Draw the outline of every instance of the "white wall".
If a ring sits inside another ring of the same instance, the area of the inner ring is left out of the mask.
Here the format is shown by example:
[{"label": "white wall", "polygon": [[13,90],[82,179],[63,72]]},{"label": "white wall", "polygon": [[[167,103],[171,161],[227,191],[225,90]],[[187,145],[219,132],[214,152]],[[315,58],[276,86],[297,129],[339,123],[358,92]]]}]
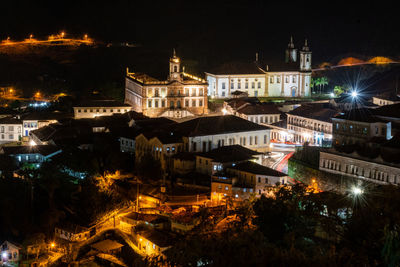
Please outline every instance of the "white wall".
[{"label": "white wall", "polygon": [[0,143],[12,142],[19,141],[22,136],[22,124],[1,124],[0,127]]}]

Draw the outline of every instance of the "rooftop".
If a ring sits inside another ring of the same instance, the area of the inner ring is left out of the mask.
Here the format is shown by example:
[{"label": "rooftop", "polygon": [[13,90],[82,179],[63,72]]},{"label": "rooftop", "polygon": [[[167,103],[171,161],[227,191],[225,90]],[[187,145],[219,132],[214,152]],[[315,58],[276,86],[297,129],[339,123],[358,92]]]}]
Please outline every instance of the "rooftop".
[{"label": "rooftop", "polygon": [[79,103],[73,106],[76,107],[125,107],[130,108],[131,106],[115,100],[113,99],[87,99],[83,100]]},{"label": "rooftop", "polygon": [[265,166],[249,161],[245,162],[239,163],[232,167],[228,167],[229,169],[233,169],[250,173],[261,175],[280,177],[287,176],[287,174],[280,172]]},{"label": "rooftop", "polygon": [[204,153],[199,153],[198,156],[209,158],[216,162],[236,162],[249,160],[254,159],[256,155],[260,155],[263,153],[257,152],[239,145],[232,145],[230,146],[223,146]]},{"label": "rooftop", "polygon": [[13,125],[22,124],[22,121],[19,119],[12,117],[3,117],[5,118],[0,118],[0,124],[8,124]]},{"label": "rooftop", "polygon": [[288,114],[316,120],[328,122],[332,122],[332,118],[339,114],[340,113],[336,110],[330,107],[328,103],[319,103],[313,104],[307,103],[309,104],[304,104],[297,108],[289,112],[288,113]]},{"label": "rooftop", "polygon": [[386,105],[378,108],[372,111],[374,115],[383,117],[396,118],[400,118],[400,103],[396,103],[398,104],[388,105]]},{"label": "rooftop", "polygon": [[385,122],[385,121],[374,116],[375,111],[365,108],[361,108],[357,109],[353,109],[343,114],[342,114],[335,116],[336,119],[340,119],[352,121],[365,122],[369,123],[380,122]]},{"label": "rooftop", "polygon": [[231,63],[226,63],[221,65],[218,67],[213,69],[209,72],[207,73],[218,75],[236,75],[255,74],[265,74],[265,71],[261,68],[259,66],[256,62],[246,62],[248,63],[240,62],[229,62]]},{"label": "rooftop", "polygon": [[146,230],[139,232],[139,235],[150,241],[155,244],[159,247],[164,248],[172,245],[173,243],[173,239],[169,234],[158,230],[153,229],[151,230]]},{"label": "rooftop", "polygon": [[113,240],[108,239],[97,242],[91,245],[91,247],[99,251],[103,252],[107,252],[111,251],[116,250],[124,246],[124,245],[121,244]]},{"label": "rooftop", "polygon": [[237,112],[248,115],[268,114],[279,114],[281,113],[275,104],[269,104],[263,103],[265,104],[247,105],[237,110]]},{"label": "rooftop", "polygon": [[251,131],[266,130],[270,129],[269,127],[260,125],[238,117],[231,115],[227,115],[225,116],[213,116],[196,118],[188,121],[177,124],[174,128],[174,131],[181,134],[183,136],[187,136],[191,137],[196,136],[201,136],[221,134],[227,133],[244,132]]},{"label": "rooftop", "polygon": [[37,121],[44,120],[56,120],[68,118],[72,118],[73,116],[74,115],[70,113],[58,112],[30,112],[32,113],[25,114],[21,116],[21,119],[24,120],[39,120]]},{"label": "rooftop", "polygon": [[156,214],[149,214],[134,212],[132,212],[124,216],[125,217],[129,219],[139,221],[143,221],[151,223],[160,221],[160,219],[165,218],[161,216]]}]

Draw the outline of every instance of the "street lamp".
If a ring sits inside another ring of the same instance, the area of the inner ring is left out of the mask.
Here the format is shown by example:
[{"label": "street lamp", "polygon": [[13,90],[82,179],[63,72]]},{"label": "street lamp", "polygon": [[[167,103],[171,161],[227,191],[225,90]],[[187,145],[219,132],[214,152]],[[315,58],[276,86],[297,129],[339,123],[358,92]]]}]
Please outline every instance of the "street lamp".
[{"label": "street lamp", "polygon": [[226,110],[228,109],[224,108],[222,110],[223,115],[226,115],[228,111]]},{"label": "street lamp", "polygon": [[354,194],[352,195],[358,196],[363,194],[364,192],[360,187],[354,186],[351,190],[351,192]]}]

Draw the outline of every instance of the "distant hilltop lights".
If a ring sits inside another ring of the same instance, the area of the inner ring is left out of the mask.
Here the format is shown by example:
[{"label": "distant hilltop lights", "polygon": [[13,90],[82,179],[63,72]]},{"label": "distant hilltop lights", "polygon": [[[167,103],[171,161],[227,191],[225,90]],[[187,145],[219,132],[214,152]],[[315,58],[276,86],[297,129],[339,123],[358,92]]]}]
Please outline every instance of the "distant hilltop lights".
[{"label": "distant hilltop lights", "polygon": [[380,65],[395,64],[399,64],[400,62],[400,61],[396,60],[387,57],[379,56],[375,56],[377,57],[372,57],[367,60],[363,60],[358,58],[352,57],[347,57],[342,59],[336,64],[332,64],[328,62],[323,62],[325,63],[320,64],[318,68],[312,70],[315,71],[329,69],[344,67],[358,66],[361,65]]},{"label": "distant hilltop lights", "polygon": [[27,39],[25,39],[22,41],[15,41],[8,37],[4,40],[1,41],[0,45],[3,46],[9,46],[29,44],[36,45],[74,45],[85,44],[90,45],[94,44],[94,43],[93,39],[89,38],[88,34],[84,34],[83,33],[82,38],[79,38],[69,37],[65,31],[63,31],[59,32],[61,33],[49,35],[47,39],[42,40],[34,38],[34,34],[30,34]]}]

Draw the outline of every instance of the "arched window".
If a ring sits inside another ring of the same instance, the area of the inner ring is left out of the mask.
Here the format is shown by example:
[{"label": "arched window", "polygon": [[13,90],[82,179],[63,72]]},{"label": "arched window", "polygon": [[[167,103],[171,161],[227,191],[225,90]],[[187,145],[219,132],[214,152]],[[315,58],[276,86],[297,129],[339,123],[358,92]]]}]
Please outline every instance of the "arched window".
[{"label": "arched window", "polygon": [[174,66],[174,72],[178,72],[177,67],[178,66]]}]

